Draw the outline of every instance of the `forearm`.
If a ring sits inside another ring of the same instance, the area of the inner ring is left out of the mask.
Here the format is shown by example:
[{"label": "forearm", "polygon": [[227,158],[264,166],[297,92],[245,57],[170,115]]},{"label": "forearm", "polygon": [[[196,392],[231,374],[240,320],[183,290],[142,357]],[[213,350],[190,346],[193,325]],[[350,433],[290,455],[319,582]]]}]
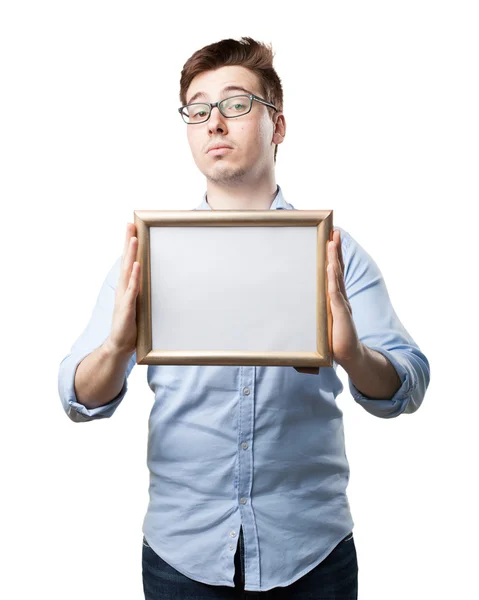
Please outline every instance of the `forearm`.
[{"label": "forearm", "polygon": [[360,343],[357,354],[349,360],[340,363],[347,373],[355,387],[365,396],[372,399],[391,399],[401,386],[401,382],[396,370],[386,357],[380,353],[375,351]]},{"label": "forearm", "polygon": [[104,344],[85,357],[78,366],[75,375],[74,384],[76,396],[79,403],[90,409],[96,408],[107,404],[119,394],[123,386],[129,360],[133,354],[116,351],[107,339]]}]

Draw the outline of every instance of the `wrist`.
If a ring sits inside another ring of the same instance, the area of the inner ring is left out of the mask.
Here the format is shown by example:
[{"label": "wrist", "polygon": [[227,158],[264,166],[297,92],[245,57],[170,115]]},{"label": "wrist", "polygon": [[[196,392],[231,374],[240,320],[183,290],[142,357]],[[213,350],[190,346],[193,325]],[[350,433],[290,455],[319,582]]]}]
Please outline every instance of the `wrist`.
[{"label": "wrist", "polygon": [[120,359],[129,360],[135,350],[127,350],[118,346],[109,336],[102,346],[103,350],[105,354],[106,358],[110,358],[116,360],[122,360]]},{"label": "wrist", "polygon": [[347,372],[359,370],[361,369],[367,358],[368,348],[358,340],[357,345],[354,351],[346,358],[336,359],[337,364],[339,365]]}]

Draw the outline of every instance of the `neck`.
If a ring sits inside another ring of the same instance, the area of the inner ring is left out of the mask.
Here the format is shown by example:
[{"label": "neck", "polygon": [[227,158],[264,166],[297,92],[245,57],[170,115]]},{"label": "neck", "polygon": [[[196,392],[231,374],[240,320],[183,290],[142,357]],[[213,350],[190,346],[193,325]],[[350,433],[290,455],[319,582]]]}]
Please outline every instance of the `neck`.
[{"label": "neck", "polygon": [[277,186],[273,172],[271,176],[263,180],[249,183],[243,182],[235,186],[224,184],[220,184],[207,180],[207,202],[213,210],[269,210],[277,193]]}]

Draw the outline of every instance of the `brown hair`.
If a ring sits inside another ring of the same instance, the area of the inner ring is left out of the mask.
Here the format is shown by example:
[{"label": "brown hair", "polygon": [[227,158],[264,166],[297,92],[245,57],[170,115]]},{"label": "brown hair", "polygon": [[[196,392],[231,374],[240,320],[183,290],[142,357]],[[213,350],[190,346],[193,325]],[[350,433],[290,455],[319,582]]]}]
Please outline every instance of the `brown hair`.
[{"label": "brown hair", "polygon": [[[254,72],[258,77],[262,88],[263,98],[275,106],[281,113],[283,109],[283,93],[281,81],[272,64],[274,55],[271,45],[267,45],[248,37],[243,37],[239,40],[225,39],[199,49],[187,60],[182,69],[180,81],[180,101],[182,105],[186,104],[186,93],[193,79],[198,75],[206,71],[217,69],[224,66],[242,66]],[[275,163],[278,145],[276,145],[274,155]]]}]

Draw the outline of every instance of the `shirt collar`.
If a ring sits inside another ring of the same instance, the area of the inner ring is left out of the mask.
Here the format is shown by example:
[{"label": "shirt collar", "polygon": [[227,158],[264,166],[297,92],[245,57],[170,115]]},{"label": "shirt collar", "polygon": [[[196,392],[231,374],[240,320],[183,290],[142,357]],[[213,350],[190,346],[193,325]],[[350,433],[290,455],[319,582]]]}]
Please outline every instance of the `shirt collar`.
[{"label": "shirt collar", "polygon": [[[286,202],[283,195],[282,191],[279,185],[277,187],[277,192],[276,196],[271,205],[269,210],[279,210],[284,209],[289,210],[294,209],[294,206]],[[193,210],[213,210],[207,202],[207,194],[205,193],[202,200],[201,204]]]}]

